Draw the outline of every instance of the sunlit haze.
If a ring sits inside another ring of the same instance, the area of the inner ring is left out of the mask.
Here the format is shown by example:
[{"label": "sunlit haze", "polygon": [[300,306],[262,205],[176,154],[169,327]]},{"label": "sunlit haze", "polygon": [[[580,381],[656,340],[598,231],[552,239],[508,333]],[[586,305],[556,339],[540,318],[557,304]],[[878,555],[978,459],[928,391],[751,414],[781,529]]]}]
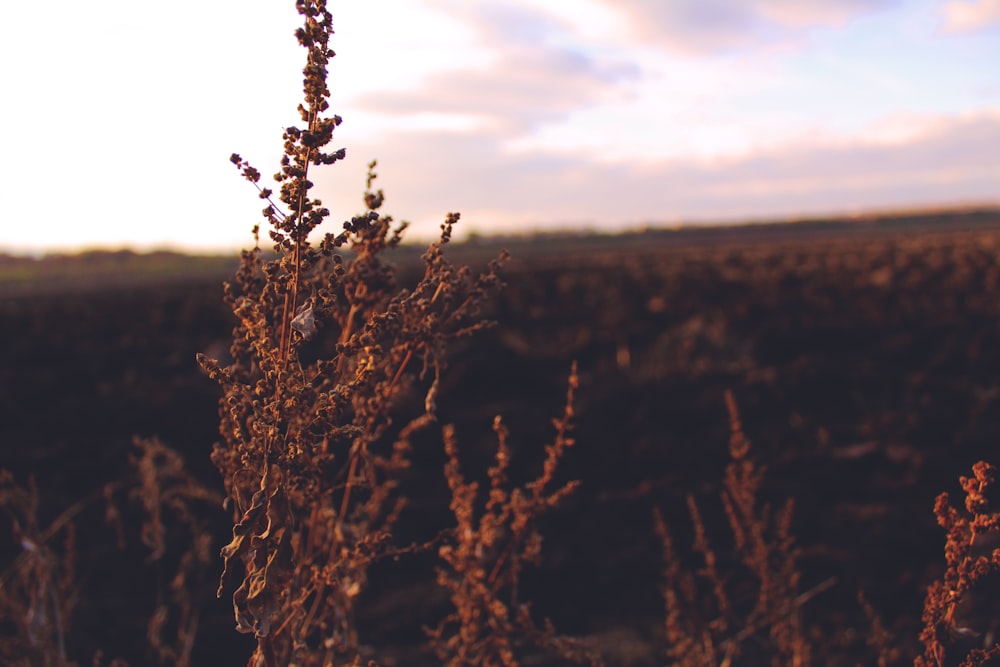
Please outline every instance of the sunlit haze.
[{"label": "sunlit haze", "polygon": [[[316,193],[333,212],[330,231],[361,209],[366,163],[376,157],[388,214],[414,222],[413,237],[430,238],[448,211],[462,211],[464,233],[491,234],[567,228],[610,230],[682,223],[755,220],[1000,202],[1000,0],[502,0],[383,0],[330,3],[336,32],[330,78],[332,110],[345,120],[334,136],[334,148],[345,147],[349,158],[316,174]],[[296,122],[304,53],[292,35],[299,22],[292,0],[178,0],[163,2],[55,0],[44,4],[9,2],[0,10],[0,181],[4,187],[0,252],[42,252],[96,247],[228,251],[251,244],[250,228],[260,220],[261,202],[228,159],[236,151],[266,175],[277,171],[283,125]]]}]

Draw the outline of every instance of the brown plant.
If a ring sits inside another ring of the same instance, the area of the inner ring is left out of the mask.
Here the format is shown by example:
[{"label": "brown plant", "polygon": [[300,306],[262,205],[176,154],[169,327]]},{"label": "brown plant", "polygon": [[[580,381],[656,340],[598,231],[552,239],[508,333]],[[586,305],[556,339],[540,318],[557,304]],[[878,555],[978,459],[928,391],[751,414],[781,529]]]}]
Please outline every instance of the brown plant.
[{"label": "brown plant", "polygon": [[[0,505],[11,519],[13,536],[22,550],[0,576],[0,621],[14,630],[0,638],[0,655],[8,665],[57,667],[77,665],[67,648],[81,586],[77,578],[78,560],[75,521],[83,513],[105,500],[105,522],[116,532],[118,548],[125,548],[127,528],[119,496],[123,496],[141,509],[140,541],[150,550],[146,562],[169,574],[168,592],[159,591],[148,625],[147,638],[155,663],[175,667],[189,667],[199,620],[199,608],[211,562],[211,538],[205,519],[205,508],[220,505],[222,498],[189,475],[179,454],[155,439],[135,439],[136,454],[129,458],[134,474],[106,485],[66,508],[44,528],[39,523],[39,494],[33,478],[26,488],[17,485],[8,471],[0,471]],[[104,663],[100,654],[93,659],[95,666]],[[110,664],[121,666],[126,662],[116,658]],[[178,534],[182,529],[188,533],[184,538]]]},{"label": "brown plant", "polygon": [[[47,527],[40,526],[38,521],[39,495],[34,479],[30,479],[27,488],[18,486],[9,472],[0,470],[0,505],[10,518],[13,536],[22,549],[21,553],[0,576],[0,622],[13,627],[13,632],[0,638],[0,656],[5,664],[28,667],[45,666],[61,667],[75,664],[68,657],[66,645],[73,610],[77,602],[75,574],[75,528],[67,515],[60,516]],[[50,545],[60,535],[62,539],[61,548]]]},{"label": "brown plant", "polygon": [[900,656],[900,649],[893,645],[893,638],[891,634],[885,627],[881,617],[865,595],[863,590],[858,590],[857,600],[870,624],[871,630],[866,643],[875,654],[878,667],[887,667],[898,660]]},{"label": "brown plant", "polygon": [[[484,276],[451,266],[442,252],[460,215],[448,214],[440,238],[424,253],[425,274],[412,290],[398,288],[393,269],[382,261],[382,253],[399,244],[404,226],[379,213],[385,194],[372,190],[375,162],[370,165],[364,213],[343,224],[342,233],[325,235],[315,247],[308,237],[330,213],[310,193],[309,169],[343,159],[345,151],[324,152],[341,118],[327,115],[326,64],[333,55],[327,44],[333,28],[325,0],[297,0],[304,22],[296,36],[308,53],[300,115],[305,127],[287,127],[281,169],[273,178],[280,184],[280,205],[272,200],[273,191],[259,186],[260,173],[236,154],[231,160],[260,191],[277,259],[263,260],[259,247],[244,253],[234,282],[226,286],[225,299],[238,319],[228,366],[200,356],[203,369],[224,388],[220,406],[222,440],[211,457],[223,476],[235,523],[231,542],[221,550],[225,565],[220,595],[229,571],[242,570],[233,601],[238,631],[255,635],[259,643],[250,665],[326,665],[356,658],[358,642],[353,623],[354,602],[365,584],[368,566],[389,550],[390,530],[403,505],[394,492],[399,473],[408,466],[409,437],[433,421],[437,391],[449,343],[484,326],[477,309],[488,291],[498,284],[496,261]],[[401,429],[393,426],[401,403],[411,394],[418,379],[427,381],[422,412],[410,412]]]},{"label": "brown plant", "polygon": [[[208,573],[214,563],[211,534],[205,518],[207,508],[218,508],[223,499],[220,493],[207,487],[189,474],[181,456],[156,438],[136,438],[134,444],[138,452],[129,459],[139,478],[129,492],[130,499],[141,504],[143,511],[140,539],[150,551],[147,561],[171,565],[173,570],[166,594],[160,592],[147,627],[147,639],[157,663],[174,667],[189,667],[199,626],[201,601],[207,589]],[[108,503],[108,518],[116,519],[115,505]],[[185,530],[188,534],[182,539],[176,534],[178,530]]]},{"label": "brown plant", "polygon": [[731,665],[751,637],[762,649],[748,658],[755,665],[768,656],[774,665],[809,665],[811,646],[804,631],[800,608],[810,598],[833,584],[831,579],[799,595],[798,551],[791,534],[792,500],[775,513],[769,505],[759,505],[758,494],[765,470],[749,457],[750,444],[744,435],[737,407],[731,392],[725,394],[730,423],[729,457],[720,496],[732,537],[732,551],[721,554],[710,544],[703,515],[693,496],[687,496],[687,506],[694,530],[693,551],[703,564],[694,572],[686,568],[659,508],[654,511],[655,526],[662,543],[665,568],[664,584],[666,653],[672,664],[684,666]]},{"label": "brown plant", "polygon": [[927,590],[923,615],[924,628],[920,636],[925,648],[923,656],[919,656],[914,663],[917,667],[941,667],[958,663],[962,667],[978,667],[1000,657],[1000,644],[994,640],[985,646],[969,648],[960,662],[948,651],[962,640],[978,636],[977,630],[957,620],[959,609],[983,588],[986,578],[1000,575],[1000,547],[987,549],[987,553],[977,553],[977,546],[982,543],[994,543],[1000,535],[1000,512],[993,509],[986,492],[996,481],[997,468],[981,460],[973,466],[973,477],[960,477],[961,485],[966,495],[964,512],[951,506],[949,494],[941,493],[935,501],[934,511],[939,523],[946,531],[945,553],[946,569],[942,579],[933,583]]},{"label": "brown plant", "polygon": [[549,620],[540,629],[532,618],[530,605],[519,598],[518,584],[524,566],[540,562],[543,541],[537,525],[539,517],[576,489],[580,483],[574,480],[550,489],[563,453],[576,442],[571,436],[574,394],[579,384],[575,363],[570,375],[564,414],[553,421],[556,432],[553,442],[545,447],[546,457],[539,477],[522,487],[508,488],[511,451],[508,442],[509,432],[498,415],[492,426],[498,442],[493,465],[488,469],[489,491],[482,511],[477,510],[479,484],[466,479],[461,473],[455,429],[450,425],[444,427],[445,450],[448,457],[445,473],[452,496],[451,508],[458,524],[438,552],[445,565],[438,568],[438,582],[449,591],[454,610],[433,629],[427,629],[437,656],[449,667],[517,667],[527,646],[547,651],[563,658],[594,665],[601,664],[600,659],[578,642],[558,635]]}]

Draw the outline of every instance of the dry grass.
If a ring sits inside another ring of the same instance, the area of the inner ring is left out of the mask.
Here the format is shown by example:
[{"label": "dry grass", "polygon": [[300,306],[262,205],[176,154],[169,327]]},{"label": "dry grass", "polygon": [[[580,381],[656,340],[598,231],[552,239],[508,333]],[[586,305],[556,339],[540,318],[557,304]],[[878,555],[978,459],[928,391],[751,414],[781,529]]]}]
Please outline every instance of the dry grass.
[{"label": "dry grass", "polygon": [[731,533],[731,546],[723,557],[711,546],[700,508],[693,497],[688,495],[687,504],[694,531],[693,549],[702,565],[693,572],[684,568],[682,555],[677,553],[671,534],[659,510],[654,513],[657,532],[661,539],[664,553],[667,657],[672,663],[686,667],[733,664],[751,642],[755,645],[747,664],[757,664],[766,659],[776,665],[809,665],[812,648],[802,625],[801,606],[812,596],[833,584],[832,579],[804,594],[799,593],[798,553],[791,535],[792,500],[777,511],[757,500],[764,472],[749,456],[750,442],[745,438],[733,395],[727,392],[726,399],[730,422],[729,462],[724,475],[721,500]]},{"label": "dry grass", "polygon": [[[153,665],[189,666],[197,633],[202,593],[206,591],[214,561],[206,522],[207,510],[222,502],[221,494],[202,485],[187,473],[181,456],[155,439],[135,441],[136,453],[131,458],[132,476],[106,485],[63,511],[43,528],[39,522],[39,498],[33,479],[25,489],[4,472],[0,478],[0,505],[10,517],[14,536],[23,550],[3,572],[0,581],[0,622],[11,629],[0,635],[0,655],[7,664],[28,667],[70,667],[77,664],[67,649],[73,628],[73,613],[79,601],[75,523],[84,512],[95,511],[104,500],[104,520],[109,529],[107,538],[123,549],[127,540],[137,538],[145,547],[147,565],[157,568],[169,584],[150,601],[151,610],[147,626],[147,640]],[[125,506],[138,508],[139,526],[124,525]],[[100,654],[90,661],[95,665],[105,664]],[[109,664],[121,667],[125,662],[114,658]]]},{"label": "dry grass", "polygon": [[435,628],[428,630],[436,654],[447,667],[478,665],[485,667],[517,667],[527,649],[533,648],[573,661],[599,665],[601,660],[578,641],[558,636],[548,619],[540,629],[532,619],[530,604],[519,598],[518,583],[524,565],[540,562],[543,539],[537,528],[537,519],[575,489],[578,482],[569,482],[551,490],[559,462],[567,448],[575,444],[571,436],[574,393],[579,383],[575,364],[570,376],[565,409],[561,418],[553,420],[556,433],[553,442],[545,448],[546,456],[540,476],[525,485],[508,489],[511,449],[508,443],[509,432],[498,415],[493,426],[498,443],[493,465],[488,469],[489,491],[482,511],[477,511],[478,483],[466,481],[461,472],[456,435],[453,426],[444,427],[444,442],[448,460],[445,471],[452,497],[451,508],[458,524],[439,551],[444,564],[438,569],[438,582],[449,591],[454,610]]},{"label": "dry grass", "polygon": [[[11,475],[4,470],[0,478],[0,505],[10,518],[14,540],[23,548],[20,554],[3,572],[0,581],[0,619],[14,629],[0,640],[0,657],[9,665],[69,665],[66,650],[66,639],[76,601],[75,591],[74,552],[75,534],[74,525],[61,516],[46,527],[40,526],[38,520],[38,493],[34,480],[30,480],[27,489],[16,485]],[[57,539],[61,544],[53,546]]]}]

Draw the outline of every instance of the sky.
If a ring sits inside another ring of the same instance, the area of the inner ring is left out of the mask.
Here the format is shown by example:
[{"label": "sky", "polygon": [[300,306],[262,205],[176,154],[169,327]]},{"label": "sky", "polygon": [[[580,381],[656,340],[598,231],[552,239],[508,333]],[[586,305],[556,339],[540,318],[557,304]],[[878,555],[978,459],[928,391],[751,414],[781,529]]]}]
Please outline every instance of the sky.
[{"label": "sky", "polygon": [[[447,212],[461,211],[460,232],[484,234],[577,228],[606,231],[678,224],[780,219],[1000,202],[1000,0],[377,0],[329,2],[335,29],[330,77],[332,111],[345,119],[334,135],[333,148],[346,147],[347,159],[315,173],[316,193],[332,211],[330,230],[361,211],[367,162],[377,158],[387,214],[413,222],[410,239],[432,239]],[[283,126],[296,123],[304,52],[292,36],[299,23],[292,0],[50,1],[43,3],[10,2],[0,8],[0,182],[6,193],[0,215],[0,252],[35,253],[94,248],[175,249],[218,253],[252,245],[251,229],[260,219],[261,202],[228,159],[236,151],[266,175],[278,170]]]}]

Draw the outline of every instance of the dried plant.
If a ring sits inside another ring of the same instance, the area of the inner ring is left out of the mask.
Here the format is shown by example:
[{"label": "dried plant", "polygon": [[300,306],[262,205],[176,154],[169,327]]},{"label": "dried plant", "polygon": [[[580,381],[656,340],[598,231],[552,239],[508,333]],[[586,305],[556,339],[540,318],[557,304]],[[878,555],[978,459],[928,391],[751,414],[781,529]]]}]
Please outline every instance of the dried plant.
[{"label": "dried plant", "polygon": [[936,499],[934,511],[939,523],[946,531],[945,555],[946,569],[942,579],[929,586],[925,600],[921,638],[925,648],[924,655],[915,660],[916,667],[940,667],[957,664],[963,667],[978,667],[1000,657],[1000,646],[995,637],[990,637],[978,648],[969,648],[960,661],[948,651],[962,640],[978,637],[981,633],[970,624],[958,621],[960,608],[969,602],[983,588],[987,578],[1000,575],[1000,547],[987,548],[985,553],[977,553],[979,544],[994,545],[1000,535],[1000,512],[993,509],[986,492],[996,481],[996,467],[982,461],[973,465],[973,477],[960,477],[961,485],[966,495],[964,512],[952,507],[948,493],[941,493]]},{"label": "dried plant", "polygon": [[[167,593],[159,595],[149,621],[147,637],[156,664],[185,667],[191,664],[191,655],[198,626],[200,598],[213,560],[210,547],[211,537],[205,520],[206,508],[220,505],[222,495],[209,489],[186,473],[181,455],[154,439],[135,439],[136,454],[129,459],[135,475],[105,485],[64,510],[43,529],[39,524],[39,495],[33,479],[26,488],[16,485],[10,473],[0,471],[0,505],[10,517],[13,534],[22,551],[2,574],[0,584],[0,620],[15,631],[0,638],[0,654],[8,664],[54,667],[78,665],[68,654],[67,643],[80,590],[76,574],[78,566],[74,521],[85,511],[95,509],[103,498],[105,502],[105,521],[116,533],[119,547],[125,547],[127,530],[119,495],[141,508],[140,540],[149,550],[147,561],[161,572],[171,572]],[[112,665],[125,665],[124,660],[113,659]],[[177,531],[183,527],[189,534],[183,537]],[[95,657],[94,664],[101,664],[101,657]]]},{"label": "dried plant", "polygon": [[[189,667],[199,624],[201,601],[207,591],[208,573],[216,561],[211,549],[212,539],[206,519],[207,509],[220,507],[223,499],[220,493],[205,486],[186,471],[183,459],[178,453],[155,438],[146,439],[136,438],[134,444],[138,452],[130,458],[139,478],[129,492],[130,499],[143,505],[143,519],[140,536],[143,544],[150,550],[149,562],[159,562],[161,571],[167,571],[168,563],[173,570],[166,592],[160,591],[148,625],[147,638],[157,663],[174,667]],[[114,521],[117,515],[114,505],[109,503],[107,516]],[[177,530],[185,530],[187,535],[182,537],[177,534]]]},{"label": "dried plant", "polygon": [[532,620],[530,604],[519,600],[518,589],[519,579],[525,565],[539,563],[543,540],[537,525],[539,517],[576,489],[579,483],[574,480],[552,489],[557,466],[566,449],[575,443],[571,436],[574,393],[579,383],[575,363],[571,372],[563,416],[552,421],[556,431],[554,441],[545,447],[546,456],[540,476],[522,487],[507,489],[511,452],[508,442],[509,433],[499,416],[495,418],[493,427],[498,443],[493,465],[488,469],[489,491],[482,511],[478,510],[478,483],[467,480],[461,473],[455,429],[450,424],[444,428],[445,451],[448,457],[445,473],[452,495],[451,508],[458,524],[438,553],[445,564],[438,568],[438,582],[449,591],[454,610],[434,629],[427,629],[437,656],[448,666],[517,667],[526,647],[545,650],[574,661],[600,665],[600,660],[579,643],[557,635],[550,621],[541,628]]},{"label": "dried plant", "polygon": [[898,660],[900,656],[900,649],[893,645],[893,638],[891,634],[885,627],[880,615],[864,594],[863,590],[858,590],[857,601],[872,627],[866,642],[875,654],[878,667],[887,667]]},{"label": "dried plant", "polygon": [[729,448],[731,460],[725,471],[721,499],[732,536],[731,558],[723,557],[711,546],[701,511],[693,496],[687,496],[688,511],[694,528],[693,551],[704,564],[695,572],[686,569],[661,512],[654,511],[655,526],[661,540],[665,565],[664,597],[666,610],[665,627],[668,657],[673,664],[685,666],[730,665],[739,655],[744,644],[753,637],[761,651],[748,657],[752,663],[759,663],[763,656],[769,656],[774,665],[809,665],[810,645],[802,626],[800,608],[809,598],[833,584],[831,579],[803,594],[798,593],[800,575],[797,566],[798,551],[791,536],[792,500],[775,513],[769,505],[760,506],[758,495],[764,472],[749,456],[750,443],[744,435],[735,401],[731,393],[726,392],[731,434]]},{"label": "dried plant", "polygon": [[[341,234],[327,234],[314,247],[309,236],[330,213],[310,193],[309,169],[343,159],[345,151],[324,152],[341,118],[328,115],[326,75],[332,26],[325,0],[299,0],[296,5],[305,22],[296,37],[308,53],[304,76],[304,101],[298,108],[304,127],[287,127],[281,169],[273,178],[280,184],[279,204],[272,201],[273,191],[259,186],[260,173],[236,154],[231,159],[267,202],[264,212],[278,259],[264,261],[259,248],[244,253],[235,281],[226,287],[225,299],[238,319],[228,366],[201,356],[200,364],[224,389],[220,407],[222,441],[211,456],[223,476],[234,516],[233,540],[222,550],[226,572],[242,570],[233,600],[238,631],[254,634],[259,642],[251,665],[326,665],[355,658],[358,643],[352,620],[354,602],[365,584],[367,567],[388,549],[391,528],[402,506],[394,491],[399,473],[408,466],[409,436],[433,421],[438,385],[450,341],[484,327],[477,310],[486,293],[498,283],[495,262],[484,276],[453,267],[441,252],[460,216],[448,214],[439,240],[424,254],[425,274],[413,290],[398,289],[392,268],[382,261],[382,252],[399,244],[404,226],[379,213],[385,194],[372,190],[375,163],[371,163],[364,200],[368,211],[344,223]],[[398,406],[417,380],[428,380],[423,412],[412,416],[401,430],[392,429]]]},{"label": "dried plant", "polygon": [[[75,664],[67,657],[66,640],[77,599],[75,575],[75,529],[66,512],[44,529],[38,522],[39,500],[37,486],[32,478],[27,488],[16,485],[10,472],[0,470],[0,505],[10,518],[13,536],[23,551],[0,576],[0,623],[14,630],[0,637],[0,656],[5,664],[28,667],[43,666],[63,667]],[[51,544],[61,537],[61,547]]]}]

